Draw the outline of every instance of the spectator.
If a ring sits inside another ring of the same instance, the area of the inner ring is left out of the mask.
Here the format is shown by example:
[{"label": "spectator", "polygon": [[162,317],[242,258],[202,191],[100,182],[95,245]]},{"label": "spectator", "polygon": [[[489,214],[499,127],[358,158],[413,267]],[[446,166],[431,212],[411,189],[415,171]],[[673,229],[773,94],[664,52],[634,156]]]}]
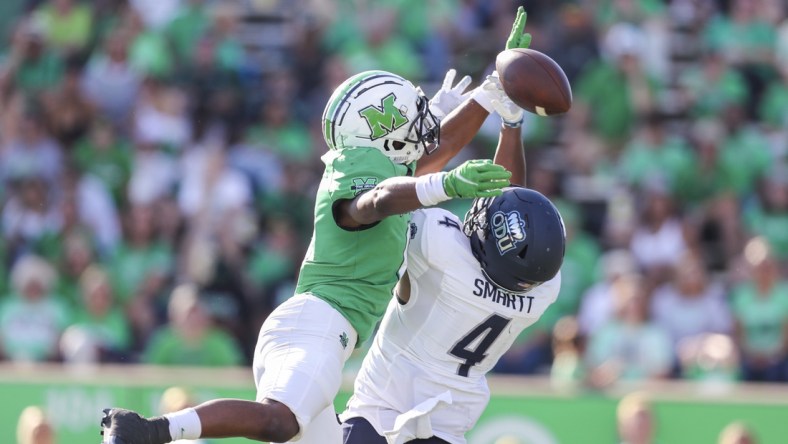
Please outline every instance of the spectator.
[{"label": "spectator", "polygon": [[664,183],[671,195],[685,188],[690,179],[695,173],[695,164],[693,154],[688,144],[682,137],[671,134],[665,128],[666,123],[664,117],[652,112],[645,118],[640,131],[624,148],[619,161],[619,174],[627,184],[637,189],[647,187],[649,183],[660,182]]},{"label": "spectator", "polygon": [[35,97],[41,92],[55,85],[60,81],[63,70],[63,64],[62,59],[45,45],[44,38],[40,28],[29,19],[23,19],[17,24],[12,41],[10,53],[0,69],[0,91],[8,92],[9,88],[16,88],[29,97]]},{"label": "spectator", "polygon": [[70,166],[62,177],[60,193],[61,193],[61,204],[71,206],[73,219],[70,224],[64,210],[64,218],[63,233],[81,229],[91,233],[97,249],[102,256],[109,256],[116,248],[120,240],[120,222],[114,202],[109,191],[100,180],[89,174],[81,175]]},{"label": "spectator", "polygon": [[154,205],[157,201],[172,197],[174,189],[179,178],[178,159],[165,151],[155,144],[140,140],[136,144],[133,155],[132,170],[127,189],[127,199],[131,205]]},{"label": "spectator", "polygon": [[244,100],[241,89],[242,78],[237,66],[223,66],[218,59],[217,52],[218,41],[212,37],[204,37],[197,42],[182,65],[177,76],[177,81],[189,97],[189,108],[194,144],[220,144],[233,143],[239,136],[240,129],[244,126]]},{"label": "spectator", "polygon": [[276,217],[271,219],[263,231],[265,233],[261,242],[253,248],[253,252],[247,262],[246,277],[252,289],[251,293],[257,296],[253,302],[258,308],[258,312],[266,312],[273,309],[276,304],[272,297],[277,287],[293,283],[293,278],[300,258],[296,252],[301,252],[298,247],[299,239],[294,229],[285,218]]},{"label": "spectator", "polygon": [[640,393],[632,393],[623,397],[618,404],[616,414],[619,439],[622,444],[653,444],[656,442],[655,437],[655,414],[650,400],[644,395]]},{"label": "spectator", "polygon": [[98,111],[114,125],[117,129],[126,128],[126,121],[130,116],[142,82],[142,75],[128,60],[129,43],[130,37],[127,31],[123,29],[116,29],[110,33],[102,43],[101,49],[92,53],[83,75],[82,86],[87,96],[96,104]]},{"label": "spectator", "polygon": [[279,157],[289,161],[304,162],[313,156],[313,146],[307,130],[303,123],[296,119],[291,98],[283,98],[278,100],[269,100],[264,104],[260,114],[260,122],[249,126],[246,136],[246,143],[274,153]]},{"label": "spectator", "polygon": [[204,0],[189,0],[182,3],[171,21],[166,25],[166,32],[169,39],[172,43],[174,54],[182,61],[188,60],[194,53],[200,40],[206,33],[210,25],[210,18],[205,6]]},{"label": "spectator", "polygon": [[133,122],[135,140],[165,146],[168,150],[176,152],[182,150],[191,139],[192,130],[186,114],[186,98],[183,91],[178,88],[167,85],[156,79],[148,78],[145,82],[135,108],[134,123]]},{"label": "spectator", "polygon": [[770,173],[764,177],[755,199],[751,199],[751,205],[746,207],[743,217],[748,231],[754,235],[763,236],[771,247],[776,259],[784,264],[788,264],[788,166],[774,165]]},{"label": "spectator", "polygon": [[132,206],[126,214],[126,229],[125,236],[109,261],[109,268],[114,288],[117,292],[118,298],[123,304],[128,304],[133,298],[150,301],[157,297],[165,282],[172,272],[173,266],[173,252],[155,239],[155,231],[154,216],[152,207],[140,206]]},{"label": "spectator", "polygon": [[90,6],[73,0],[50,0],[37,8],[33,15],[33,19],[42,31],[47,45],[54,49],[64,53],[79,53],[87,48],[92,29],[92,16]]},{"label": "spectator", "polygon": [[242,364],[242,354],[235,340],[225,332],[213,326],[211,318],[200,300],[197,288],[188,284],[183,284],[173,290],[168,307],[168,315],[169,323],[158,331],[150,341],[143,356],[143,362],[150,364],[165,365],[226,366],[238,365]]},{"label": "spectator", "polygon": [[57,241],[57,235],[63,226],[63,217],[48,185],[42,178],[33,176],[16,181],[14,193],[9,198],[2,211],[2,221],[3,235],[7,242],[12,257],[31,251],[52,251],[46,248],[47,242]]},{"label": "spectator", "polygon": [[553,328],[552,347],[554,356],[550,371],[550,381],[556,388],[574,388],[585,381],[587,376],[583,362],[583,342],[579,330],[577,319],[571,316],[567,316],[558,320]]},{"label": "spectator", "polygon": [[68,60],[63,78],[59,85],[42,95],[43,111],[49,132],[61,147],[68,151],[72,150],[75,142],[86,134],[95,116],[95,106],[87,97],[81,89],[82,69],[82,64],[81,60],[73,58]]},{"label": "spectator", "polygon": [[614,316],[614,303],[613,288],[616,281],[620,278],[637,272],[637,266],[634,256],[627,250],[618,249],[606,251],[599,262],[600,272],[596,272],[600,277],[583,295],[578,318],[579,330],[582,336],[587,337],[594,333]]},{"label": "spectator", "polygon": [[172,57],[171,50],[163,30],[147,27],[143,22],[146,16],[135,9],[127,18],[127,25],[132,33],[129,48],[129,62],[139,72],[149,79],[153,78],[162,80],[171,75],[175,67],[175,62]]},{"label": "spectator", "polygon": [[757,436],[751,428],[743,422],[736,421],[726,425],[720,433],[719,437],[718,444],[756,444],[759,442]]},{"label": "spectator", "polygon": [[746,381],[765,381],[774,382],[786,380],[786,360],[788,356],[788,281],[781,277],[777,262],[768,243],[764,238],[756,237],[749,241],[744,250],[744,259],[750,270],[750,276],[733,289],[731,299],[734,318],[736,339],[742,353],[743,376]]},{"label": "spectator", "polygon": [[80,286],[82,302],[76,312],[73,322],[61,342],[61,348],[66,362],[88,362],[92,363],[107,362],[115,362],[128,359],[128,352],[131,346],[131,330],[122,308],[118,305],[114,297],[108,274],[100,268],[94,265],[85,270],[80,279]]},{"label": "spectator", "polygon": [[139,15],[145,26],[157,31],[168,24],[176,17],[179,6],[182,2],[181,0],[130,0],[129,2],[135,13]]},{"label": "spectator", "polygon": [[579,208],[570,203],[555,200],[557,208],[558,207],[565,225],[566,241],[564,260],[561,270],[561,288],[558,297],[549,310],[537,321],[537,325],[552,329],[557,320],[566,316],[572,316],[577,315],[583,295],[596,280],[596,267],[601,255],[600,247],[596,240],[582,228],[583,221],[579,219],[580,215]]},{"label": "spectator", "polygon": [[29,255],[21,258],[15,263],[11,273],[12,294],[5,297],[0,304],[0,355],[9,360],[20,362],[53,361],[59,359],[57,345],[61,334],[72,318],[66,305],[58,295],[51,294],[58,277],[54,268],[44,260],[35,256]]},{"label": "spectator", "polygon": [[702,334],[682,339],[677,345],[677,353],[679,357],[680,374],[682,378],[701,383],[700,388],[715,392],[729,389],[731,385],[739,381],[741,377],[741,364],[739,354],[735,342],[731,336],[718,334]]},{"label": "spectator", "polygon": [[82,299],[79,281],[84,271],[96,261],[94,247],[90,239],[87,234],[79,232],[72,232],[62,237],[62,248],[57,263],[60,277],[58,280],[57,291],[72,308],[75,308],[81,304]]},{"label": "spectator", "polygon": [[648,185],[647,189],[641,194],[642,200],[642,207],[640,211],[640,219],[632,235],[629,247],[639,265],[644,271],[651,285],[662,283],[687,249],[685,234],[684,222],[678,213],[676,203],[662,183],[654,183]]},{"label": "spectator", "polygon": [[682,339],[705,333],[716,333],[729,334],[732,330],[732,318],[726,302],[727,298],[722,284],[709,276],[701,259],[697,254],[688,251],[676,265],[673,279],[655,290],[651,304],[651,310],[654,322],[665,330],[671,337],[674,349]]},{"label": "spectator", "polygon": [[746,78],[753,100],[748,107],[748,115],[754,116],[757,102],[767,82],[774,73],[772,64],[775,56],[775,47],[777,35],[775,26],[759,14],[759,4],[749,0],[733,0],[730,5],[729,14],[717,14],[707,24],[703,32],[703,42],[707,48],[718,51],[725,57],[727,62],[742,72]]},{"label": "spectator", "polygon": [[[644,70],[641,58],[645,43],[642,31],[633,25],[621,23],[610,28],[605,36],[603,51],[606,58],[588,66],[579,76],[573,88],[575,93],[575,102],[570,116],[590,125],[594,133],[598,134],[611,144],[614,150],[626,142],[634,127],[637,116],[654,109],[656,96],[661,85]],[[605,109],[605,112],[595,112],[599,109]]]},{"label": "spectator", "polygon": [[674,190],[683,203],[695,206],[710,200],[728,190],[723,164],[723,160],[720,152],[726,136],[723,123],[719,119],[711,118],[696,120],[692,125],[689,136],[696,155],[692,173],[685,188]]},{"label": "spectator", "polygon": [[53,184],[57,181],[62,170],[62,161],[63,155],[60,147],[50,136],[46,130],[41,116],[33,111],[27,111],[23,116],[19,126],[18,137],[7,141],[7,145],[0,152],[0,170],[3,180],[7,181],[24,177],[37,176],[46,180],[49,184]]},{"label": "spectator", "polygon": [[78,170],[84,174],[88,174],[100,180],[111,194],[116,207],[125,204],[125,190],[131,173],[132,155],[132,149],[127,140],[119,135],[108,121],[103,119],[94,119],[86,135],[76,142],[75,147],[71,154],[71,159]]},{"label": "spectator", "polygon": [[[371,69],[379,69],[394,72],[408,79],[421,79],[421,74],[419,60],[410,41],[396,31],[400,12],[392,5],[377,4],[362,8],[356,8],[349,4],[343,4],[342,8],[336,14],[327,35],[329,47],[342,55],[353,71],[358,72]],[[347,8],[354,8],[352,12]]]},{"label": "spectator", "polygon": [[245,55],[245,50],[241,41],[238,36],[240,10],[237,6],[231,3],[216,3],[212,10],[213,20],[210,32],[215,41],[214,52],[214,57],[219,68],[226,71],[235,72],[239,71],[243,68]]},{"label": "spectator", "polygon": [[54,444],[57,442],[54,428],[47,415],[41,407],[37,406],[28,406],[23,409],[18,419],[16,432],[17,444]]},{"label": "spectator", "polygon": [[774,160],[770,150],[768,142],[760,128],[747,122],[743,108],[739,106],[727,106],[722,113],[722,117],[726,130],[726,137],[719,148],[720,166],[726,189],[733,191],[740,197],[747,196],[755,190],[756,183],[768,170]]},{"label": "spectator", "polygon": [[708,50],[702,56],[699,65],[688,69],[682,72],[679,77],[678,82],[683,103],[693,117],[700,118],[712,118],[720,114],[729,105],[746,106],[750,93],[745,80],[741,73],[726,63],[725,55],[716,50]]},{"label": "spectator", "polygon": [[586,354],[586,358],[592,384],[596,386],[604,386],[618,380],[629,381],[640,381],[665,378],[670,374],[672,363],[672,350],[669,335],[659,326],[648,320],[648,301],[643,279],[636,275],[628,275],[617,280],[613,286],[615,309],[615,317],[590,336]]}]

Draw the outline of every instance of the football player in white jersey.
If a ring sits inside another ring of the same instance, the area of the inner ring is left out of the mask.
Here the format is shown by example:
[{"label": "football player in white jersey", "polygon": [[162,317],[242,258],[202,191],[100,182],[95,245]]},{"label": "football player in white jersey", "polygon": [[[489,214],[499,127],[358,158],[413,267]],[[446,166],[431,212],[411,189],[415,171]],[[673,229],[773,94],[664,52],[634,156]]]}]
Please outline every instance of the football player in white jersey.
[{"label": "football player in white jersey", "polygon": [[[523,330],[534,323],[556,299],[560,286],[560,269],[564,257],[565,231],[561,217],[555,206],[539,192],[514,185],[498,197],[477,199],[462,221],[450,212],[437,208],[416,210],[412,215],[407,253],[407,271],[398,286],[355,382],[354,393],[340,417],[343,422],[344,444],[465,443],[464,434],[473,427],[488,403],[489,393],[485,376]],[[525,184],[525,165],[520,128],[523,112],[505,98],[495,104],[503,123],[495,161],[511,171],[513,183]]]}]

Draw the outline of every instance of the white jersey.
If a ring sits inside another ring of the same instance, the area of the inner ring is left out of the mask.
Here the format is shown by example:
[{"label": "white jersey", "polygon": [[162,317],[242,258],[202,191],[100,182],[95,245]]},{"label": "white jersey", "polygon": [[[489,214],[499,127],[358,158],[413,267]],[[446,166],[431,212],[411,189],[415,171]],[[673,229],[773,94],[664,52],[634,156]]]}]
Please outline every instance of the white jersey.
[{"label": "white jersey", "polygon": [[354,394],[341,418],[364,417],[392,444],[435,435],[451,443],[465,443],[464,434],[473,427],[488,403],[489,393],[485,376],[525,328],[537,321],[559,294],[560,275],[525,294],[510,294],[487,281],[471,250],[469,240],[462,230],[461,222],[453,213],[440,209],[425,209],[413,212],[407,258],[407,268],[411,286],[409,301],[404,306],[393,298],[355,382]]}]

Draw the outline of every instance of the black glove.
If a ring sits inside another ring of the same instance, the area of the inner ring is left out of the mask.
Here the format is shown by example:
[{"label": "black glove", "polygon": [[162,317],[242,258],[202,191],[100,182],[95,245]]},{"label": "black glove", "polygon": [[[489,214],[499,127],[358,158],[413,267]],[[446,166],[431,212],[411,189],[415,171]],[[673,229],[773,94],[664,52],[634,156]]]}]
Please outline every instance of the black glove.
[{"label": "black glove", "polygon": [[169,420],[164,417],[157,417],[146,419],[135,412],[127,409],[112,408],[103,410],[104,416],[101,421],[102,433],[104,437],[104,442],[110,444],[165,444],[172,441],[169,429]]}]

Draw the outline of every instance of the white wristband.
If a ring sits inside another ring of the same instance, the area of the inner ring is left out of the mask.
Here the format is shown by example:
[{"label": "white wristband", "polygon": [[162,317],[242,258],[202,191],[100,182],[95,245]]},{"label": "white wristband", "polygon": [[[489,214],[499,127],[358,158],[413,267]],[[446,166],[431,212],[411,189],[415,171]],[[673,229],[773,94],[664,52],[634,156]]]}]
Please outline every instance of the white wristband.
[{"label": "white wristband", "polygon": [[170,434],[173,441],[184,439],[191,440],[200,438],[201,434],[201,422],[199,416],[194,408],[189,408],[172,413],[163,415],[168,419]]},{"label": "white wristband", "polygon": [[449,200],[451,198],[447,195],[443,186],[443,182],[446,172],[440,172],[425,175],[416,178],[415,188],[418,199],[423,206],[432,206],[444,201]]}]

